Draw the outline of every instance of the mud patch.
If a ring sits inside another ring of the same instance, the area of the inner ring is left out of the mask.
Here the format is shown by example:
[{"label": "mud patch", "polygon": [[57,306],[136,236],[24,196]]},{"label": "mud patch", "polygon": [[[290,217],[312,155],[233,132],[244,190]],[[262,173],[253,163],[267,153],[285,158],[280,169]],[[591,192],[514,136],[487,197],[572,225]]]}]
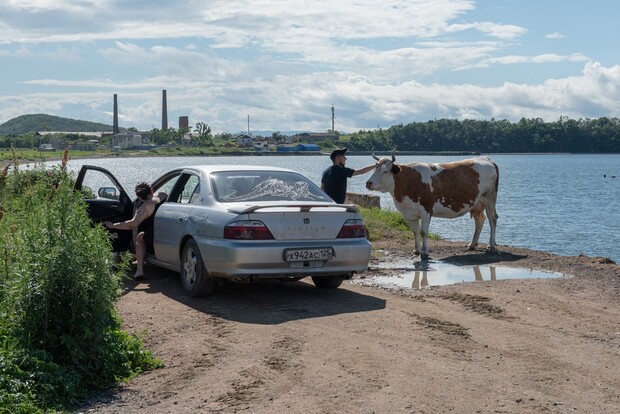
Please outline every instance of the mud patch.
[{"label": "mud patch", "polygon": [[512,317],[506,316],[503,309],[490,303],[491,299],[487,297],[477,295],[463,294],[454,292],[436,295],[436,297],[458,303],[459,304],[470,310],[480,314],[498,319],[512,319]]},{"label": "mud patch", "polygon": [[446,335],[455,336],[459,337],[463,339],[470,339],[470,336],[468,332],[468,329],[459,324],[447,321],[443,321],[435,318],[429,317],[424,317],[417,315],[414,316],[417,318],[417,323],[422,326],[431,330],[440,332]]}]

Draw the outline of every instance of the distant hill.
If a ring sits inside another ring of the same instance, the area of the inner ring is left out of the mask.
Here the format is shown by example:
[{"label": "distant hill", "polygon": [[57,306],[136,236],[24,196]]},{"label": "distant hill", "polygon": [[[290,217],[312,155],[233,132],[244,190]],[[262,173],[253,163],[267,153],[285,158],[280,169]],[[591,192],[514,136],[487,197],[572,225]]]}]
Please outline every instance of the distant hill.
[{"label": "distant hill", "polygon": [[113,126],[105,124],[60,117],[46,114],[27,114],[11,119],[0,126],[0,135],[17,135],[31,132],[44,131],[83,132],[112,132]]}]

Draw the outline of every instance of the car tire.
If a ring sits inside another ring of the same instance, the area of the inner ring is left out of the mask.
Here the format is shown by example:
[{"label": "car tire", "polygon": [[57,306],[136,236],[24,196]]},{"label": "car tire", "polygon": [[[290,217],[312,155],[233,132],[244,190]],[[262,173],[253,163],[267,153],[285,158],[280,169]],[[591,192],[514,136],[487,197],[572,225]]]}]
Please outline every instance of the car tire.
[{"label": "car tire", "polygon": [[335,275],[334,277],[312,277],[313,282],[316,287],[322,289],[335,289],[342,285],[344,279]]},{"label": "car tire", "polygon": [[182,252],[180,272],[183,286],[188,295],[194,297],[205,296],[211,294],[215,288],[216,284],[214,279],[210,276],[206,268],[202,259],[200,251],[195,241],[191,238],[185,245]]}]

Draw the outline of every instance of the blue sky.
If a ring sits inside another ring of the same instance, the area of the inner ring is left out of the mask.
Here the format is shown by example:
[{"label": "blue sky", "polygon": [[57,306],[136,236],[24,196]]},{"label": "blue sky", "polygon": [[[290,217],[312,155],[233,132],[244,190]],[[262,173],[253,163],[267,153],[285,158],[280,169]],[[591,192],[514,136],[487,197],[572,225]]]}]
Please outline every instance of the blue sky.
[{"label": "blue sky", "polygon": [[620,2],[609,0],[380,0],[178,0],[0,0],[0,124],[23,114],[41,113],[112,124],[113,95],[117,93],[121,126],[148,130],[161,127],[161,90],[167,90],[169,127],[178,127],[178,116],[189,116],[190,125],[205,121],[215,133],[246,131],[249,117],[251,131],[324,131],[331,128],[331,105],[335,106],[335,130],[349,132],[441,118],[462,119],[504,119],[539,118],[553,122],[563,116],[574,118],[618,117],[620,110],[620,47],[613,42],[620,38],[616,20],[620,13]]}]

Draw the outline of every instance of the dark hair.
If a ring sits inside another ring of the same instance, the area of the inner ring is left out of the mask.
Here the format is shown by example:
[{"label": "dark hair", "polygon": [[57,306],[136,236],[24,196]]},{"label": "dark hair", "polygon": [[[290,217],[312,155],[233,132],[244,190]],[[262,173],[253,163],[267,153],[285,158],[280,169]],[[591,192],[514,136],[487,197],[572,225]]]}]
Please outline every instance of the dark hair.
[{"label": "dark hair", "polygon": [[152,189],[150,185],[145,182],[141,182],[137,184],[135,188],[135,192],[138,198],[144,200],[148,197],[149,194],[151,194]]}]

